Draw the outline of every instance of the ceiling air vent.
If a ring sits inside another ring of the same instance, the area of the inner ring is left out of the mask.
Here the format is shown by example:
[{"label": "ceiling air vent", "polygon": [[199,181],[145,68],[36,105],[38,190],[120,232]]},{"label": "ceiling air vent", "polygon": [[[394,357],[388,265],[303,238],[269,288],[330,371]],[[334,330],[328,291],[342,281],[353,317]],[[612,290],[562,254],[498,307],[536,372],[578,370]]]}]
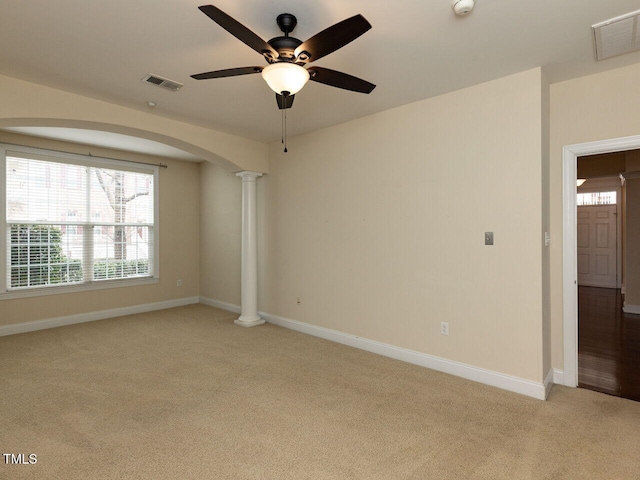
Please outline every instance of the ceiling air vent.
[{"label": "ceiling air vent", "polygon": [[596,60],[603,60],[612,57],[640,50],[640,33],[638,29],[640,10],[596,24],[592,26],[594,34]]},{"label": "ceiling air vent", "polygon": [[172,91],[177,91],[184,85],[180,83],[175,81],[174,81],[152,74],[147,74],[142,80],[143,82],[158,86],[166,89]]}]

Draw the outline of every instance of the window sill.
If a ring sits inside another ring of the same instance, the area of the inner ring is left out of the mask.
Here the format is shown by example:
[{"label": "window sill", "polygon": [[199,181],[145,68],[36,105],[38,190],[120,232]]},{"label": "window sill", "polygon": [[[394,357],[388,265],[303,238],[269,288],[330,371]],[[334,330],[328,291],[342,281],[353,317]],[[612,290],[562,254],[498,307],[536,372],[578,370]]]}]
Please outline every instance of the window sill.
[{"label": "window sill", "polygon": [[11,291],[0,293],[0,301],[7,300],[43,296],[84,292],[89,291],[128,287],[155,284],[159,283],[159,278],[149,277],[138,278],[117,280],[100,281],[87,284],[58,286],[54,286],[28,289]]}]

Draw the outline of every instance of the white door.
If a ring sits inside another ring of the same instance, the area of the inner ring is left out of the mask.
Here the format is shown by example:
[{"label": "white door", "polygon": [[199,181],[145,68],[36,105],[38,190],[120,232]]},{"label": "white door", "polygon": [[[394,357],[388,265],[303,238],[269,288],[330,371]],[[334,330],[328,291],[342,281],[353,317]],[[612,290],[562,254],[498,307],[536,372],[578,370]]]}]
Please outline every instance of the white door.
[{"label": "white door", "polygon": [[617,244],[616,205],[598,205],[594,206],[578,206],[577,211],[577,251],[578,284],[588,286],[616,288],[617,284]]}]

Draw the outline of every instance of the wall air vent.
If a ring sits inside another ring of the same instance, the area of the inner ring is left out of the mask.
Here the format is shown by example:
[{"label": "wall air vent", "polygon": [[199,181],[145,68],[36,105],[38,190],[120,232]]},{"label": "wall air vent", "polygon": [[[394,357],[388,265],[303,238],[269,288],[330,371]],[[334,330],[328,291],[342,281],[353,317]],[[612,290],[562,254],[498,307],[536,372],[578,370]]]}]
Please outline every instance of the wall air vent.
[{"label": "wall air vent", "polygon": [[142,83],[143,82],[158,86],[174,92],[179,90],[183,85],[181,83],[161,77],[157,75],[152,74],[148,74],[142,79]]},{"label": "wall air vent", "polygon": [[639,22],[640,10],[596,24],[592,26],[594,35],[596,60],[603,60],[612,57],[640,50],[640,39]]}]

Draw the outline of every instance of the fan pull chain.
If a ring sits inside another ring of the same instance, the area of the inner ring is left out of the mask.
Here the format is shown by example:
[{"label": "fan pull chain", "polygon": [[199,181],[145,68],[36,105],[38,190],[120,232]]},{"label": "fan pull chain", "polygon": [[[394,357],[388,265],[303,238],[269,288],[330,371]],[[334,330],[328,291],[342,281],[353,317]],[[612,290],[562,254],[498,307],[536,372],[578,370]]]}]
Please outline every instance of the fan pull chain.
[{"label": "fan pull chain", "polygon": [[284,109],[284,152],[286,153],[288,152],[287,147],[287,116],[286,109]]},{"label": "fan pull chain", "polygon": [[286,97],[288,96],[288,92],[283,91],[281,95],[281,99],[282,109],[281,107],[282,114],[281,129],[282,133],[281,138],[281,142],[284,146],[284,152],[286,153],[288,152],[287,148],[286,137],[287,132],[286,131]]}]

